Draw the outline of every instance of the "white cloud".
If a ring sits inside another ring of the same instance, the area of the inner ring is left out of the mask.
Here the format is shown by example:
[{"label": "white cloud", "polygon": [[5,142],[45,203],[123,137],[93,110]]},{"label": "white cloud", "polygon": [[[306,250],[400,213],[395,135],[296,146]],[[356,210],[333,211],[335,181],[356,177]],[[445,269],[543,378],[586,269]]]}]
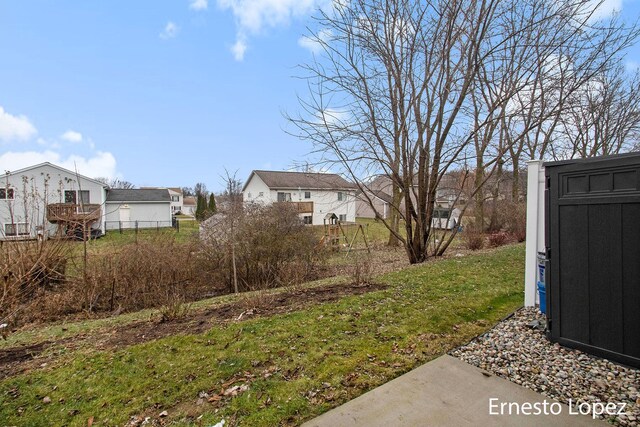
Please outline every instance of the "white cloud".
[{"label": "white cloud", "polygon": [[627,62],[626,60],[625,67],[626,71],[630,73],[634,73],[640,70],[640,63],[636,61],[632,60],[628,60]]},{"label": "white cloud", "polygon": [[333,127],[344,127],[348,125],[351,121],[351,115],[348,111],[344,110],[340,110],[332,108],[325,108],[325,109],[316,113],[317,124]]},{"label": "white cloud", "polygon": [[176,37],[179,31],[179,26],[170,20],[165,26],[164,30],[159,34],[159,38],[166,40]]},{"label": "white cloud", "polygon": [[190,2],[189,9],[195,10],[197,11],[206,10],[208,7],[208,0],[191,0]]},{"label": "white cloud", "polygon": [[82,134],[76,131],[70,130],[69,130],[62,134],[61,137],[62,139],[69,142],[77,143],[82,142],[83,138]]},{"label": "white cloud", "polygon": [[323,43],[327,43],[331,38],[333,34],[331,30],[327,29],[322,29],[314,36],[302,36],[298,41],[298,45],[310,51],[315,54],[320,53],[323,49]]},{"label": "white cloud", "polygon": [[27,117],[23,115],[15,116],[8,113],[0,106],[0,141],[4,141],[6,142],[16,140],[27,140],[37,134],[37,130]]},{"label": "white cloud", "polygon": [[96,152],[93,157],[87,158],[81,156],[73,155],[63,158],[59,153],[49,150],[41,152],[34,151],[16,152],[6,152],[0,155],[0,171],[13,171],[45,162],[49,162],[73,171],[77,170],[81,174],[90,177],[106,177],[110,178],[119,177],[116,168],[116,161],[114,156],[108,152]]},{"label": "white cloud", "polygon": [[292,19],[308,15],[315,9],[326,5],[329,0],[217,0],[217,5],[223,10],[231,10],[236,20],[237,33],[236,42],[231,48],[236,60],[242,60],[247,47],[247,40],[250,35],[258,35],[266,29],[289,25]]},{"label": "white cloud", "polygon": [[596,21],[609,18],[614,14],[621,11],[623,6],[623,0],[592,0],[587,7],[591,10],[595,9],[592,16],[590,18],[591,21]]},{"label": "white cloud", "polygon": [[236,61],[241,61],[244,59],[244,55],[247,49],[247,45],[245,41],[241,38],[238,38],[234,44],[231,48],[231,50],[233,54]]}]

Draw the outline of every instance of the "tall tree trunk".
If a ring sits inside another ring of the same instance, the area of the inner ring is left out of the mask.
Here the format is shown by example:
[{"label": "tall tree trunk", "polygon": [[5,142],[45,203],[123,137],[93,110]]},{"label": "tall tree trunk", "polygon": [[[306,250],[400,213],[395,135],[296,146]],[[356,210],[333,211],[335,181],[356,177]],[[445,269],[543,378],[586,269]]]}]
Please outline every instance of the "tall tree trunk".
[{"label": "tall tree trunk", "polygon": [[485,206],[485,198],[483,185],[484,175],[484,166],[480,158],[477,163],[475,174],[475,180],[474,182],[475,188],[481,188],[477,192],[475,196],[475,207],[474,212],[475,222],[475,226],[478,232],[484,232]]},{"label": "tall tree trunk", "polygon": [[389,237],[387,245],[390,247],[396,247],[400,245],[400,241],[393,232],[398,233],[400,228],[400,214],[398,210],[402,201],[402,194],[398,185],[394,182],[392,190],[392,203],[390,207],[390,216],[389,221],[392,231],[389,232]]},{"label": "tall tree trunk", "polygon": [[519,202],[520,192],[520,181],[519,160],[519,156],[513,156],[512,158],[513,172],[512,187],[511,191],[512,195],[512,202]]}]

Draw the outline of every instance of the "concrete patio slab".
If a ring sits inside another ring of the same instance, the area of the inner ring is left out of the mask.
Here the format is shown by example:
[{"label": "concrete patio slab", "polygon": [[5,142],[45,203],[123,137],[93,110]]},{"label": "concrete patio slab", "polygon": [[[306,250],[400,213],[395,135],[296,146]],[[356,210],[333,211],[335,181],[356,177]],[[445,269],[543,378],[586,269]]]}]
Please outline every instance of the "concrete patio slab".
[{"label": "concrete patio slab", "polygon": [[[571,408],[523,387],[487,373],[458,359],[445,355],[367,393],[304,424],[303,427],[382,426],[591,426],[605,426],[609,424],[586,415],[580,415],[576,407]],[[534,415],[537,406],[539,415]]]}]

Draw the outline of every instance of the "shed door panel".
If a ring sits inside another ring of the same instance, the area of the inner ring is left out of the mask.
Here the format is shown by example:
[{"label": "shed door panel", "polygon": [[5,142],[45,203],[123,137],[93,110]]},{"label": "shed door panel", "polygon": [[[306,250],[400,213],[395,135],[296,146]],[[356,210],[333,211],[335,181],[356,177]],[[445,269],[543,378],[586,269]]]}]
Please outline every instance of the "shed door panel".
[{"label": "shed door panel", "polygon": [[560,276],[560,297],[559,302],[562,319],[571,319],[571,321],[564,321],[560,322],[561,335],[569,339],[584,342],[588,341],[589,335],[589,329],[584,327],[589,324],[589,315],[588,311],[589,301],[588,288],[584,285],[588,284],[588,272],[587,268],[588,254],[588,206],[561,206],[559,214],[560,241],[561,241],[559,257],[561,263]]},{"label": "shed door panel", "polygon": [[622,292],[624,335],[624,353],[640,358],[640,243],[640,204],[629,204],[622,207],[622,267],[623,287]]},{"label": "shed door panel", "polygon": [[621,221],[620,214],[621,206],[617,204],[588,205],[588,242],[589,259],[588,263],[589,323],[589,344],[621,353],[623,346],[623,336],[619,333],[611,333],[611,331],[622,331],[622,300],[621,255],[620,245],[621,237]]}]

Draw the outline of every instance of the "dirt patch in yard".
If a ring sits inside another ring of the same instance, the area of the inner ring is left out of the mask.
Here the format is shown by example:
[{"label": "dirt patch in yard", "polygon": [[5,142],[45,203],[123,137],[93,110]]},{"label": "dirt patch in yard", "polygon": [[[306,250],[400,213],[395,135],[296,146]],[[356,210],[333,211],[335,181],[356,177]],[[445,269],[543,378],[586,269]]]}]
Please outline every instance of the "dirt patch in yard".
[{"label": "dirt patch in yard", "polygon": [[56,359],[56,355],[42,354],[46,349],[63,346],[67,351],[86,346],[101,350],[125,348],[129,346],[179,334],[197,334],[205,332],[216,324],[236,322],[258,317],[264,317],[296,311],[308,306],[335,301],[347,296],[358,295],[384,289],[388,285],[376,284],[351,285],[335,285],[312,288],[289,290],[277,293],[261,293],[241,296],[238,301],[201,310],[188,312],[186,316],[172,321],[140,321],[106,330],[101,330],[86,336],[65,338],[57,341],[47,341],[29,345],[0,349],[0,380],[19,374],[27,370],[45,366]]},{"label": "dirt patch in yard", "polygon": [[307,289],[293,290],[275,294],[264,293],[250,296],[243,296],[239,301],[191,313],[182,318],[167,322],[137,322],[113,330],[97,346],[101,349],[120,349],[128,346],[178,334],[196,334],[205,332],[216,324],[247,320],[251,318],[272,316],[278,314],[297,311],[306,306],[335,301],[349,295],[358,295],[386,288],[386,285],[374,284],[362,285],[337,285]]}]

